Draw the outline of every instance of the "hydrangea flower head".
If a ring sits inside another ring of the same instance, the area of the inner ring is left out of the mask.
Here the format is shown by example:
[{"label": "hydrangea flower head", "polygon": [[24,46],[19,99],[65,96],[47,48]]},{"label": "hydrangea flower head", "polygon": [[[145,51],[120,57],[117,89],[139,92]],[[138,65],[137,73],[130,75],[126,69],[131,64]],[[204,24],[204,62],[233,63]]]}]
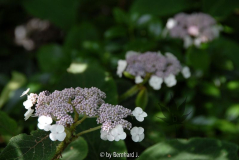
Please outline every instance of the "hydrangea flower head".
[{"label": "hydrangea flower head", "polygon": [[207,14],[203,13],[196,13],[190,14],[180,13],[169,19],[166,25],[166,27],[169,31],[169,35],[174,38],[179,38],[184,40],[184,47],[186,48],[192,45],[193,44],[198,47],[200,47],[201,43],[207,42],[212,40],[219,36],[219,33],[221,29],[217,24],[214,18]]},{"label": "hydrangea flower head", "polygon": [[[148,77],[149,81],[148,81],[150,86],[155,90],[159,90],[161,88],[162,82],[165,82],[168,87],[172,87],[172,86],[176,85],[176,76],[182,69],[182,67],[179,61],[176,56],[175,57],[172,53],[166,52],[165,55],[160,54],[162,53],[156,52],[148,52],[141,54],[130,51],[130,55],[126,56],[126,66],[124,66],[125,70],[121,70],[121,74],[119,75],[117,70],[117,74],[121,77],[123,72],[129,73],[131,75],[135,77],[135,83],[138,84],[145,82],[148,82],[143,80]],[[122,60],[119,60],[119,64],[120,64]]]}]

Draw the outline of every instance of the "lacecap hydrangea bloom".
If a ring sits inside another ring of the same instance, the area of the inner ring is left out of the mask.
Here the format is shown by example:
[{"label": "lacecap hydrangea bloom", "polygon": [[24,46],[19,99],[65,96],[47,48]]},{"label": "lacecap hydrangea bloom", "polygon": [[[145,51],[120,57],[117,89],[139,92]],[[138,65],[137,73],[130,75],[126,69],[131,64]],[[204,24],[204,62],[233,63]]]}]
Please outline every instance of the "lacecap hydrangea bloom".
[{"label": "lacecap hydrangea bloom", "polygon": [[129,51],[126,55],[126,60],[119,60],[118,63],[118,68],[117,73],[120,78],[124,72],[129,74],[135,77],[135,83],[138,84],[143,82],[148,78],[149,85],[155,90],[159,90],[160,89],[163,82],[165,83],[167,87],[171,87],[176,85],[177,82],[176,77],[179,72],[181,72],[184,77],[185,78],[189,78],[191,75],[190,70],[187,66],[183,67],[182,66],[177,58],[173,54],[168,52],[163,55],[159,52],[149,52],[143,53],[141,54],[133,51]]},{"label": "lacecap hydrangea bloom", "polygon": [[204,43],[212,40],[219,36],[220,31],[222,30],[220,26],[219,26],[214,18],[207,14],[203,13],[192,13],[194,14],[178,13],[180,14],[176,14],[173,18],[168,19],[166,26],[167,30],[169,31],[169,35],[174,38],[179,38],[184,40],[184,47],[187,48],[192,45],[195,45],[196,47],[200,47],[201,43]]},{"label": "lacecap hydrangea bloom", "polygon": [[[53,141],[62,141],[67,137],[66,130],[79,123],[75,121],[75,115],[83,115],[87,117],[96,117],[97,124],[101,124],[101,137],[103,140],[116,141],[122,140],[126,138],[126,134],[123,129],[131,130],[132,124],[128,121],[123,118],[130,116],[135,116],[136,120],[142,122],[147,115],[142,109],[138,107],[133,111],[124,107],[120,105],[112,105],[105,102],[106,94],[97,88],[93,87],[89,88],[82,88],[78,87],[76,88],[67,88],[61,91],[57,90],[51,93],[47,91],[40,92],[38,95],[34,93],[30,93],[27,100],[23,104],[28,111],[25,115],[25,120],[32,116],[38,117],[38,128],[45,131],[50,131],[49,138]],[[29,89],[21,95],[26,95]]]}]

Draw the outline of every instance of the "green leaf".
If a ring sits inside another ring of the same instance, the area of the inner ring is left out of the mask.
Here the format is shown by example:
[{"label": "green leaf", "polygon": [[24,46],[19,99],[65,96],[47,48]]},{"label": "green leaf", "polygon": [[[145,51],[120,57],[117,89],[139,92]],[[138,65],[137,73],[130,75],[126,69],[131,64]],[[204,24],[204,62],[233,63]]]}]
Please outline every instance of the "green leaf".
[{"label": "green leaf", "polygon": [[[89,152],[86,158],[87,159],[97,160],[106,159],[110,159],[105,157],[100,157],[100,153],[102,152],[106,153],[110,153],[112,154],[114,152],[118,153],[122,153],[126,152],[127,154],[127,149],[125,144],[124,141],[121,140],[117,142],[115,141],[111,142],[109,141],[105,141],[100,138],[100,129],[83,135],[88,144],[89,150]],[[77,133],[78,132],[92,128],[97,126],[97,123],[95,118],[88,118],[90,119],[86,119],[77,129]],[[125,157],[118,157],[117,159],[121,160],[125,160],[127,158]]]},{"label": "green leaf", "polygon": [[17,128],[17,124],[15,120],[11,118],[4,112],[0,111],[0,134],[4,136],[8,135],[7,136],[11,135],[9,136],[14,136],[16,135],[18,131]]},{"label": "green leaf", "polygon": [[230,3],[227,2],[229,1],[223,0],[203,0],[203,11],[210,14],[211,15],[216,17],[223,18],[227,16],[232,13],[235,9],[239,7],[239,1],[237,0],[230,0]]},{"label": "green leaf", "polygon": [[88,147],[87,143],[83,137],[79,137],[78,139],[68,145],[68,146],[64,151],[62,155],[62,160],[75,160],[73,159],[81,160],[85,159],[87,155],[88,151]]},{"label": "green leaf", "polygon": [[24,0],[23,2],[23,6],[26,10],[29,13],[33,16],[36,17],[49,20],[55,24],[63,29],[69,29],[72,25],[76,23],[77,17],[77,10],[79,3],[77,0],[66,0],[68,1],[62,0],[50,0],[52,1],[44,0]]},{"label": "green leaf", "polygon": [[123,24],[128,24],[130,20],[128,15],[122,10],[120,8],[116,8],[113,10],[113,14],[116,22]]},{"label": "green leaf", "polygon": [[191,47],[187,52],[187,63],[196,69],[205,70],[203,71],[207,70],[210,64],[210,57],[208,53],[204,50],[201,50],[194,47]]},{"label": "green leaf", "polygon": [[147,159],[154,160],[164,159],[177,160],[189,160],[204,159],[211,160],[215,159],[226,160],[234,160],[238,159],[237,150],[238,152],[238,146],[235,144],[218,140],[206,138],[191,138],[193,139],[186,140],[180,139],[170,140],[158,143],[155,145],[147,149],[141,154],[137,160],[143,160]]},{"label": "green leaf", "polygon": [[140,107],[144,110],[147,105],[148,101],[148,95],[147,90],[148,89],[145,88],[141,89],[141,90],[138,94],[136,98],[135,105],[136,103],[136,106]]},{"label": "green leaf", "polygon": [[68,48],[69,49],[82,49],[83,42],[88,41],[96,41],[99,37],[98,33],[96,29],[92,24],[88,23],[82,23],[79,25],[77,25],[71,28],[67,35],[64,43],[64,47]]},{"label": "green leaf", "polygon": [[172,0],[166,0],[168,1],[162,0],[137,0],[132,4],[131,11],[132,13],[151,14],[160,16],[171,15],[189,8],[192,3],[192,2],[190,3],[186,0],[176,0],[178,1]]},{"label": "green leaf", "polygon": [[114,38],[125,37],[127,36],[127,32],[125,28],[120,26],[117,26],[113,27],[107,30],[104,35],[106,39],[110,39]]},{"label": "green leaf", "polygon": [[52,44],[48,45],[46,45],[40,48],[37,54],[37,58],[38,58],[39,65],[42,71],[47,72],[54,72],[66,69],[70,63],[70,58],[68,54],[67,56],[67,53],[63,51],[62,47],[58,45]]},{"label": "green leaf", "polygon": [[16,71],[12,72],[12,78],[3,89],[0,96],[0,108],[7,102],[10,97],[10,94],[14,91],[21,87],[26,81],[26,79],[24,75],[18,72],[14,72]]},{"label": "green leaf", "polygon": [[49,132],[41,131],[42,130],[32,131],[31,135],[21,134],[16,136],[12,138],[4,150],[1,152],[0,157],[1,160],[15,159],[22,160],[26,160],[33,159],[35,160],[50,159],[54,156],[56,149],[56,147],[59,142],[54,142],[50,140],[49,136]]},{"label": "green leaf", "polygon": [[204,83],[202,87],[201,88],[202,92],[207,95],[216,97],[220,97],[220,89],[213,84],[209,83]]}]

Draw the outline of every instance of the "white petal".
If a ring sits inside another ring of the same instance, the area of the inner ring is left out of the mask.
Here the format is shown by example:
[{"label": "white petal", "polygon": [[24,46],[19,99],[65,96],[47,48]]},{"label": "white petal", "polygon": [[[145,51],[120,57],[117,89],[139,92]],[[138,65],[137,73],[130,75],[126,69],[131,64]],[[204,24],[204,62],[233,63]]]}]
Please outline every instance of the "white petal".
[{"label": "white petal", "polygon": [[175,76],[176,75],[170,74],[168,77],[164,78],[164,81],[168,87],[172,87],[172,86],[176,85],[177,82]]},{"label": "white petal", "polygon": [[38,118],[38,122],[42,124],[45,124],[46,120],[46,116],[43,115]]},{"label": "white petal", "polygon": [[191,74],[189,67],[186,66],[182,68],[182,71],[181,71],[184,78],[188,78],[192,75]]},{"label": "white petal", "polygon": [[134,110],[134,112],[138,113],[142,113],[143,112],[142,108],[138,107],[137,106]]},{"label": "white petal", "polygon": [[102,134],[100,136],[102,140],[107,140],[107,133],[106,135]]},{"label": "white petal", "polygon": [[117,71],[117,75],[120,77],[122,77],[122,74],[125,69],[127,65],[127,62],[124,60],[119,60],[118,63]]},{"label": "white petal", "polygon": [[24,118],[26,122],[27,118],[28,120],[29,118],[32,114],[34,111],[33,109],[28,109],[26,113],[24,114],[25,118]]},{"label": "white petal", "polygon": [[45,120],[46,125],[47,124],[51,124],[53,121],[51,117],[46,117]]},{"label": "white petal", "polygon": [[144,134],[140,134],[139,137],[138,143],[139,142],[140,142],[144,139],[145,135]]},{"label": "white petal", "polygon": [[138,84],[143,82],[143,78],[142,80],[141,76],[136,76],[135,79],[135,83]]},{"label": "white petal", "polygon": [[149,81],[149,85],[155,90],[159,90],[161,87],[161,85],[163,81],[163,79],[157,76],[154,76],[154,75],[150,77]]},{"label": "white petal", "polygon": [[138,134],[138,127],[133,127],[130,132],[132,134],[130,135],[134,135]]},{"label": "white petal", "polygon": [[192,38],[189,37],[185,37],[184,40],[184,48],[187,48],[193,44],[193,42]]},{"label": "white petal", "polygon": [[28,109],[30,108],[34,105],[33,104],[31,100],[27,100],[23,102],[23,104],[27,110]]},{"label": "white petal", "polygon": [[115,141],[119,141],[120,140],[120,136],[116,136],[115,139]]},{"label": "white petal", "polygon": [[126,137],[126,133],[124,132],[120,134],[119,137],[120,139],[124,140]]},{"label": "white petal", "polygon": [[176,25],[176,21],[174,19],[170,18],[171,19],[168,19],[166,26],[167,29],[171,29]]},{"label": "white petal", "polygon": [[147,117],[147,113],[146,112],[142,112],[144,113],[140,114],[141,117]]},{"label": "white petal", "polygon": [[49,136],[52,141],[56,141],[57,139],[56,138],[56,134],[52,133],[51,132]]},{"label": "white petal", "polygon": [[138,127],[138,134],[143,134],[144,132],[144,128],[140,127]]},{"label": "white petal", "polygon": [[107,134],[107,138],[109,141],[113,141],[114,139],[114,137],[113,136],[109,134],[108,136]]},{"label": "white petal", "polygon": [[135,142],[138,142],[139,140],[139,136],[137,134],[136,136],[132,136],[132,140]]},{"label": "white petal", "polygon": [[111,130],[110,133],[112,136],[117,136],[118,134],[118,132],[116,128],[115,128]]},{"label": "white petal", "polygon": [[29,88],[25,91],[24,91],[20,97],[21,97],[27,94],[30,90],[30,88]]},{"label": "white petal", "polygon": [[52,126],[48,124],[44,126],[44,130],[47,131],[49,131],[51,127]]},{"label": "white petal", "polygon": [[63,133],[65,129],[63,125],[57,125],[56,130],[58,133]]},{"label": "white petal", "polygon": [[140,122],[144,121],[144,117],[138,116],[136,117],[135,118]]},{"label": "white petal", "polygon": [[56,139],[59,141],[63,141],[65,138],[66,137],[66,133],[64,132],[62,133],[60,133],[56,135]]},{"label": "white petal", "polygon": [[55,125],[51,125],[50,130],[52,133],[57,133],[57,124],[53,124]]},{"label": "white petal", "polygon": [[38,123],[38,125],[37,125],[39,129],[42,129],[43,130],[45,126],[44,124]]}]

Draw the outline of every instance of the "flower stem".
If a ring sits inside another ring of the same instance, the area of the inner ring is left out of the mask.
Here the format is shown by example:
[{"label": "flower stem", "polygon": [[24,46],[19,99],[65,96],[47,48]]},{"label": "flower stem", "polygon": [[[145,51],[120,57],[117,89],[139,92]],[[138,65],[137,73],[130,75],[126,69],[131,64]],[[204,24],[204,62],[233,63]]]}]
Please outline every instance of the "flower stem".
[{"label": "flower stem", "polygon": [[101,125],[93,128],[91,128],[89,129],[81,132],[76,135],[77,138],[82,135],[86,133],[87,133],[97,130],[101,128]]},{"label": "flower stem", "polygon": [[84,117],[75,123],[74,126],[75,127],[82,123],[87,117],[85,114]]},{"label": "flower stem", "polygon": [[121,102],[126,99],[132,96],[137,93],[139,89],[138,85],[136,85],[134,86],[127,91],[122,95],[119,97],[118,101]]}]

